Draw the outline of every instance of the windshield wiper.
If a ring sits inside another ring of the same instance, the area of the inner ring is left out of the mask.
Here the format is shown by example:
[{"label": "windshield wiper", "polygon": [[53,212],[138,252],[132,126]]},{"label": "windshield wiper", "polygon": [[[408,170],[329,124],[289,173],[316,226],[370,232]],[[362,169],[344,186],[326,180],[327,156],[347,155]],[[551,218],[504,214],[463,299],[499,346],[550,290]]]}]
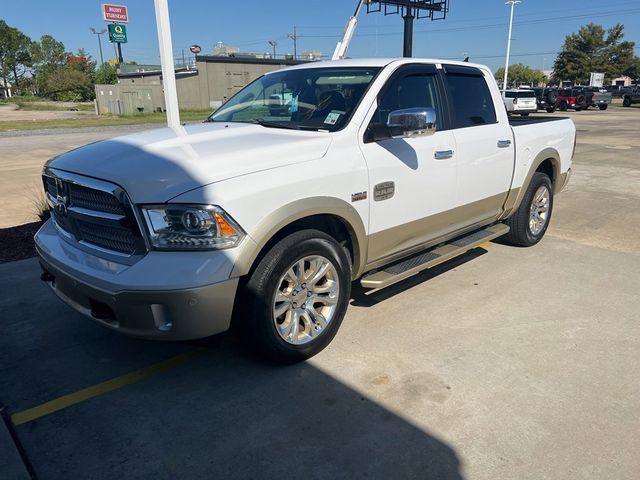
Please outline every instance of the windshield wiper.
[{"label": "windshield wiper", "polygon": [[251,122],[258,124],[265,127],[272,128],[292,129],[296,130],[300,130],[300,127],[298,125],[288,124],[280,122],[269,121],[262,118],[252,119]]}]

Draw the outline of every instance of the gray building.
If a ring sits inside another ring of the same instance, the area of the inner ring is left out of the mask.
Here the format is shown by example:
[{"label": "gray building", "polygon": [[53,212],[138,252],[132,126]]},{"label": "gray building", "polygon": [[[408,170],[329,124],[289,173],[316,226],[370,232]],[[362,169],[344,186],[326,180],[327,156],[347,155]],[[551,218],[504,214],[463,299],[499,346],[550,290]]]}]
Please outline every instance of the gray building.
[{"label": "gray building", "polygon": [[[303,62],[290,59],[257,58],[253,56],[234,55],[236,56],[223,56],[211,55],[195,56],[195,66],[176,68],[176,82],[179,106],[184,109],[213,109],[218,107],[231,96],[250,82],[268,72]],[[127,114],[142,112],[156,112],[165,110],[161,71],[159,66],[126,66],[127,70],[121,70],[118,74],[118,83],[114,85],[96,85],[96,100],[98,113]]]}]

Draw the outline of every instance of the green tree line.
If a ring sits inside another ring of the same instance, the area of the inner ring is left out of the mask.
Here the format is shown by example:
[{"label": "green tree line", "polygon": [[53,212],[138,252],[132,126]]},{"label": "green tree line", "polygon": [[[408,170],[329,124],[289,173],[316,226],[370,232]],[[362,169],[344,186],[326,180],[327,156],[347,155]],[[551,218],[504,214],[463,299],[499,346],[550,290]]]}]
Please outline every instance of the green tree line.
[{"label": "green tree line", "polygon": [[[542,71],[534,69],[524,64],[518,63],[509,66],[509,73],[508,71],[509,79],[509,85],[514,86],[519,86],[524,84],[533,86],[537,86],[539,84],[546,83],[548,79]],[[499,84],[502,85],[505,69],[502,67],[495,72],[495,77]]]},{"label": "green tree line", "polygon": [[8,25],[4,20],[0,20],[0,77],[6,85],[11,83],[13,95],[33,95],[60,101],[85,101],[95,98],[94,84],[117,83],[115,67],[107,63],[97,67],[96,62],[82,48],[74,53],[68,52],[63,44],[50,35],[44,35],[38,40],[33,40],[18,29]]},{"label": "green tree line", "polygon": [[554,78],[558,83],[565,80],[571,81],[577,84],[588,84],[592,72],[604,73],[606,81],[610,82],[614,78],[621,76],[627,76],[635,80],[640,78],[640,60],[635,54],[635,43],[624,39],[624,26],[619,24],[607,29],[600,25],[591,23],[580,28],[578,32],[568,35],[565,39],[562,49],[554,63]]}]

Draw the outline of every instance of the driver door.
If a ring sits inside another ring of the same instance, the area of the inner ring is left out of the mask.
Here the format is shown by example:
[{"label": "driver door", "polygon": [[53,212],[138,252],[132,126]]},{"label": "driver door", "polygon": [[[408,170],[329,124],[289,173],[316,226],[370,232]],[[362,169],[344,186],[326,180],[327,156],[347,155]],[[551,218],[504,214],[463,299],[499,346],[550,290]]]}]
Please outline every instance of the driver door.
[{"label": "driver door", "polygon": [[[450,231],[453,227],[447,213],[454,205],[457,176],[457,161],[454,136],[447,126],[442,83],[435,65],[412,64],[400,67],[390,78],[378,97],[377,104],[372,106],[361,135],[361,148],[369,170],[370,212],[368,258],[369,263],[389,257],[430,241]],[[437,115],[437,130],[433,135],[408,138],[389,138],[373,142],[368,134],[376,124],[386,123],[388,114],[393,111],[412,107],[433,108]]]}]

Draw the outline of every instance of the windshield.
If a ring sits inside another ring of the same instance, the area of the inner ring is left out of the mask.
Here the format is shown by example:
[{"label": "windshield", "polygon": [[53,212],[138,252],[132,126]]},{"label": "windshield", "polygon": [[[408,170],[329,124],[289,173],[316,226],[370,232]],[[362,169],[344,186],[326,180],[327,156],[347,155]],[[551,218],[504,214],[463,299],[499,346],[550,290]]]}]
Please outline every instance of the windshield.
[{"label": "windshield", "polygon": [[347,123],[368,87],[380,68],[310,68],[282,71],[265,75],[250,84],[235,95],[207,119],[211,122],[234,122],[257,123],[266,127],[334,131],[339,130]]}]

